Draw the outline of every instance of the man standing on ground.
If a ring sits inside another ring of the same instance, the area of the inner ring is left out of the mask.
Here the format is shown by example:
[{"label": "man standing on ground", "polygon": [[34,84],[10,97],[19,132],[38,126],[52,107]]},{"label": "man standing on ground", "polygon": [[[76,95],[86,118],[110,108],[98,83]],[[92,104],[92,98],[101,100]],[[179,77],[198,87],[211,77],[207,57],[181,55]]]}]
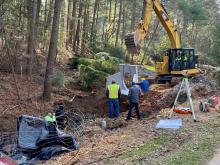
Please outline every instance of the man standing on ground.
[{"label": "man standing on ground", "polygon": [[141,94],[141,89],[133,82],[132,81],[132,86],[129,90],[129,95],[128,93],[129,101],[129,110],[126,121],[130,120],[132,112],[132,110],[135,106],[136,114],[139,121],[140,119],[139,105],[139,101]]},{"label": "man standing on ground", "polygon": [[142,78],[142,80],[140,84],[141,89],[143,93],[145,93],[149,91],[149,81],[144,78]]},{"label": "man standing on ground", "polygon": [[120,88],[118,84],[117,85],[115,80],[112,80],[112,84],[111,84],[107,87],[106,94],[106,95],[108,99],[108,108],[109,118],[113,118],[114,117],[118,118],[119,116],[119,104],[120,94],[121,96]]}]

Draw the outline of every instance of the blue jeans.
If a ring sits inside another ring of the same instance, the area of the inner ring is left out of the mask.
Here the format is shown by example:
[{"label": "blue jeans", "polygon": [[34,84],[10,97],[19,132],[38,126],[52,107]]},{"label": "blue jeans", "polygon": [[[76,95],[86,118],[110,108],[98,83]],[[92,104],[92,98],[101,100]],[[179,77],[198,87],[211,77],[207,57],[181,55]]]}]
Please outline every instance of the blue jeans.
[{"label": "blue jeans", "polygon": [[127,117],[126,121],[127,120],[130,120],[132,113],[133,108],[135,108],[136,112],[137,118],[140,119],[139,104],[137,103],[130,102],[129,105],[129,111]]},{"label": "blue jeans", "polygon": [[117,117],[115,118],[119,117],[119,100],[117,99],[109,99],[108,102],[108,108],[109,118],[110,118]]}]

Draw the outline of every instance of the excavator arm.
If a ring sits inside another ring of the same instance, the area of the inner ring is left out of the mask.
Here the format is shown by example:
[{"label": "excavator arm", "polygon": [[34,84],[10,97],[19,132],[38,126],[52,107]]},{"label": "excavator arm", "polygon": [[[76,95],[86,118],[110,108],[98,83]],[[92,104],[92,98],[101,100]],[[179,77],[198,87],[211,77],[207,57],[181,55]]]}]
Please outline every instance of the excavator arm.
[{"label": "excavator arm", "polygon": [[180,35],[175,26],[174,27],[174,23],[170,20],[168,15],[165,9],[162,4],[161,4],[159,0],[153,0],[154,7],[153,5],[153,7],[156,14],[160,21],[167,33],[171,44],[171,48],[173,48],[177,49],[181,47],[180,42]]},{"label": "excavator arm", "polygon": [[180,48],[180,36],[177,30],[174,25],[174,23],[170,20],[168,15],[165,9],[161,3],[160,4],[160,0],[144,0],[143,14],[143,18],[138,25],[136,31],[131,33],[127,33],[125,38],[125,42],[128,52],[133,53],[137,53],[139,52],[141,47],[140,48],[141,43],[147,35],[148,33],[148,29],[151,21],[152,13],[152,9],[155,12],[159,20],[163,26],[167,33],[171,44],[171,48]]}]

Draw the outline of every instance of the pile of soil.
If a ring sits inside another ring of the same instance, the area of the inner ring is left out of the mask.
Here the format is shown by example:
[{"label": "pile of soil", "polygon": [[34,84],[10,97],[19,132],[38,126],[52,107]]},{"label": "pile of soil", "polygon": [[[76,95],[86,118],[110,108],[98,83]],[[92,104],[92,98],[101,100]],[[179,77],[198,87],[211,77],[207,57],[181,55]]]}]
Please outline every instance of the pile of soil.
[{"label": "pile of soil", "polygon": [[[191,93],[193,98],[198,98],[205,97],[213,95],[218,91],[219,87],[216,81],[212,79],[205,75],[197,75],[189,80],[190,90],[191,88]],[[181,82],[175,86],[166,93],[165,93],[161,99],[161,101],[166,103],[166,105],[171,105],[175,99],[180,87],[181,83]],[[186,89],[185,86],[184,87],[180,93],[179,99],[178,102],[180,103],[184,103],[187,99]]]}]

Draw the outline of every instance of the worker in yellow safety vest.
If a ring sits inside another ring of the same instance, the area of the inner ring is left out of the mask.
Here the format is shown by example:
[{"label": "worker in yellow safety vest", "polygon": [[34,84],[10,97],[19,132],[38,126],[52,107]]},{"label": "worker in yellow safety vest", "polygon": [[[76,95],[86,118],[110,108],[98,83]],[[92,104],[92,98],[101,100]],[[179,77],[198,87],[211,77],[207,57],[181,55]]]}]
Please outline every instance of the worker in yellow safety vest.
[{"label": "worker in yellow safety vest", "polygon": [[119,110],[119,101],[121,94],[119,85],[117,84],[115,80],[112,80],[112,84],[108,85],[108,86],[106,90],[106,95],[108,99],[108,108],[109,118],[113,118],[114,117],[118,118],[120,113]]},{"label": "worker in yellow safety vest", "polygon": [[45,121],[52,123],[56,122],[56,119],[55,114],[49,113],[44,117]]},{"label": "worker in yellow safety vest", "polygon": [[49,138],[52,139],[56,137],[57,136],[56,123],[56,118],[55,113],[48,113],[44,118],[46,122],[47,120],[47,125],[46,125],[49,132]]}]

